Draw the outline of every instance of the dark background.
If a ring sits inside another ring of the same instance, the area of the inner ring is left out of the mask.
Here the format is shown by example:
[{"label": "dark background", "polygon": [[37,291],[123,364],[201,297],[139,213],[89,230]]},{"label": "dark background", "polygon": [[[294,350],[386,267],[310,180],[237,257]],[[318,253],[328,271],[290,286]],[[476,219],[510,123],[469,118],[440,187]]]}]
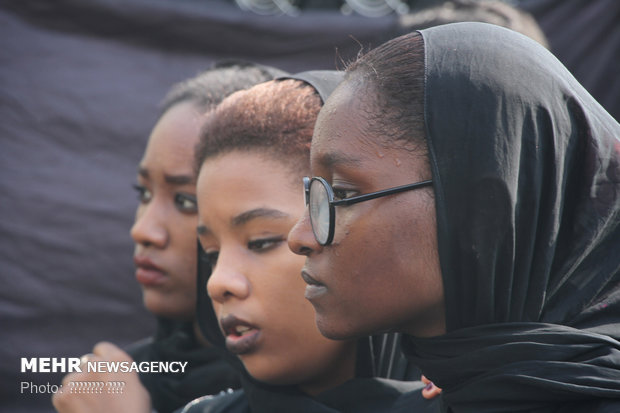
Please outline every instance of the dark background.
[{"label": "dark background", "polygon": [[[143,308],[132,262],[133,243],[128,235],[137,201],[131,186],[148,134],[158,115],[158,103],[172,83],[193,76],[220,58],[243,58],[292,71],[340,68],[357,54],[361,47],[373,47],[394,36],[398,27],[396,14],[370,18],[357,14],[343,15],[340,10],[343,1],[300,1],[298,16],[280,15],[264,16],[242,9],[231,0],[0,0],[0,412],[41,412],[51,410],[50,395],[19,394],[20,382],[59,384],[62,374],[20,374],[20,357],[75,357],[88,352],[95,342],[105,339],[124,345],[150,334],[155,323]],[[525,0],[518,3],[535,16],[549,40],[550,48],[617,120],[620,116],[620,3],[616,0]],[[408,2],[414,11],[436,1]]]}]

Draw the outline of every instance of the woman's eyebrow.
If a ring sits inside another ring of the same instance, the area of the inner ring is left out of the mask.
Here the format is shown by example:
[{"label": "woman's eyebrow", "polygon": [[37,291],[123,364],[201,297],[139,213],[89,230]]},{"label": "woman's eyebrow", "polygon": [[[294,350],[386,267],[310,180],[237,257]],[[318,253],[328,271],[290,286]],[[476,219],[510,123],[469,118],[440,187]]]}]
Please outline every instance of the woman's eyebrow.
[{"label": "woman's eyebrow", "polygon": [[184,185],[191,184],[195,182],[194,176],[192,175],[183,175],[185,174],[177,175],[171,175],[165,174],[164,177],[166,183],[174,185]]},{"label": "woman's eyebrow", "polygon": [[[195,177],[191,174],[184,174],[186,173],[178,174],[169,174],[165,173],[164,178],[165,182],[172,185],[186,185],[195,183]],[[150,175],[148,169],[142,166],[138,166],[137,171],[138,175],[146,179],[148,179]]]},{"label": "woman's eyebrow", "polygon": [[358,158],[348,154],[344,152],[330,152],[328,153],[321,154],[316,157],[316,160],[322,167],[330,169],[337,165],[342,166],[358,166],[363,162]]},{"label": "woman's eyebrow", "polygon": [[[286,213],[276,209],[262,208],[257,208],[242,213],[236,216],[231,218],[231,227],[237,227],[241,226],[254,219],[261,218],[277,219],[290,218],[290,215]],[[205,225],[201,224],[197,226],[197,235],[204,235],[211,234],[211,230]]]},{"label": "woman's eyebrow", "polygon": [[284,212],[276,209],[264,208],[257,208],[242,213],[232,218],[231,219],[231,227],[237,227],[243,225],[250,221],[254,219],[261,218],[267,218],[276,219],[289,218],[290,216]]}]

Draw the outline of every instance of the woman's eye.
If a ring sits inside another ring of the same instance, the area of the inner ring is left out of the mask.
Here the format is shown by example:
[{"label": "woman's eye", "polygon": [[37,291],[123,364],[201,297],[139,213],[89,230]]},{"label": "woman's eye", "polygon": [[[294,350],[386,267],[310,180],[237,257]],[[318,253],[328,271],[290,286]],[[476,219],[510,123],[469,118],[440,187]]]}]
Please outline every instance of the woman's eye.
[{"label": "woman's eye", "polygon": [[175,196],[175,204],[179,210],[183,212],[194,213],[197,211],[197,204],[196,197],[193,195],[180,193]]},{"label": "woman's eye", "polygon": [[265,252],[270,250],[280,245],[286,239],[282,237],[277,237],[275,238],[268,238],[262,239],[252,240],[248,242],[248,249],[253,250],[257,252]]},{"label": "woman's eye", "polygon": [[212,251],[207,251],[206,250],[205,255],[210,264],[214,267],[217,262],[217,260],[219,256],[219,251],[215,251],[211,250]]},{"label": "woman's eye", "polygon": [[333,187],[334,197],[336,200],[340,200],[349,198],[355,195],[356,191],[352,190],[343,189],[341,188]]},{"label": "woman's eye", "polygon": [[152,193],[149,189],[142,185],[136,184],[134,184],[133,187],[137,192],[138,194],[138,198],[141,203],[146,203],[150,201],[152,197]]}]

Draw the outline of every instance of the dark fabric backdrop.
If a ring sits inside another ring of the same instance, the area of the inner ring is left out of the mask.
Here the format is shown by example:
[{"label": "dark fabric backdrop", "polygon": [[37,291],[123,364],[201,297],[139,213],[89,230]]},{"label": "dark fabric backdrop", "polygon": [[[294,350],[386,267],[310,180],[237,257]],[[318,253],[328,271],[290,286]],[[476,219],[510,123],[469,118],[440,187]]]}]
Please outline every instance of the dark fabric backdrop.
[{"label": "dark fabric backdrop", "polygon": [[[245,58],[291,71],[342,68],[341,61],[351,60],[362,46],[375,46],[393,36],[397,17],[369,18],[342,15],[336,10],[306,10],[298,17],[265,17],[241,11],[233,2],[185,0],[0,0],[0,412],[51,412],[50,394],[20,393],[20,382],[42,385],[59,383],[63,374],[20,373],[20,357],[75,357],[88,352],[95,342],[105,339],[124,345],[152,333],[155,323],[142,306],[140,290],[133,276],[132,245],[129,233],[137,200],[131,186],[148,134],[158,115],[158,103],[171,84],[198,73],[219,58]],[[539,19],[554,51],[614,116],[619,117],[619,86],[620,3],[615,0],[526,0],[523,5]]]},{"label": "dark fabric backdrop", "polygon": [[616,120],[620,121],[620,1],[614,0],[521,0],[520,5],[534,16],[549,39],[550,49],[564,64],[580,82],[607,110]]}]

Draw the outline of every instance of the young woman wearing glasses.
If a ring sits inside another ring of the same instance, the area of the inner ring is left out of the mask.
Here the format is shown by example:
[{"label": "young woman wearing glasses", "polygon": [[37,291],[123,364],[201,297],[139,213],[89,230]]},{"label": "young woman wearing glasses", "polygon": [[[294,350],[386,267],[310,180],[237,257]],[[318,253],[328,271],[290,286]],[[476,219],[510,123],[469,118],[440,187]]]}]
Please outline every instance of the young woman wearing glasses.
[{"label": "young woman wearing glasses", "polygon": [[294,79],[284,79],[268,82],[230,96],[206,119],[201,142],[197,150],[197,194],[199,214],[198,237],[206,259],[212,266],[212,272],[208,278],[207,289],[213,305],[203,308],[199,316],[206,337],[241,371],[243,390],[204,399],[186,407],[185,412],[376,412],[410,410],[411,403],[420,411],[433,411],[437,406],[421,397],[421,383],[373,379],[367,339],[338,341],[325,339],[316,328],[312,306],[303,298],[305,285],[298,275],[305,260],[288,250],[286,236],[304,210],[303,195],[296,184],[309,170],[309,146],[316,117],[325,97],[342,78],[336,72],[313,72],[299,75]]},{"label": "young woman wearing glasses", "polygon": [[427,377],[443,389],[443,406],[449,412],[620,412],[620,127],[547,50],[517,33],[486,24],[464,23],[441,26],[397,38],[368,53],[348,69],[347,77],[322,108],[315,129],[311,151],[312,178],[304,181],[308,210],[288,236],[291,250],[308,258],[301,274],[307,285],[305,296],[315,306],[317,327],[329,338],[346,339],[388,330],[405,332],[405,352]]}]

